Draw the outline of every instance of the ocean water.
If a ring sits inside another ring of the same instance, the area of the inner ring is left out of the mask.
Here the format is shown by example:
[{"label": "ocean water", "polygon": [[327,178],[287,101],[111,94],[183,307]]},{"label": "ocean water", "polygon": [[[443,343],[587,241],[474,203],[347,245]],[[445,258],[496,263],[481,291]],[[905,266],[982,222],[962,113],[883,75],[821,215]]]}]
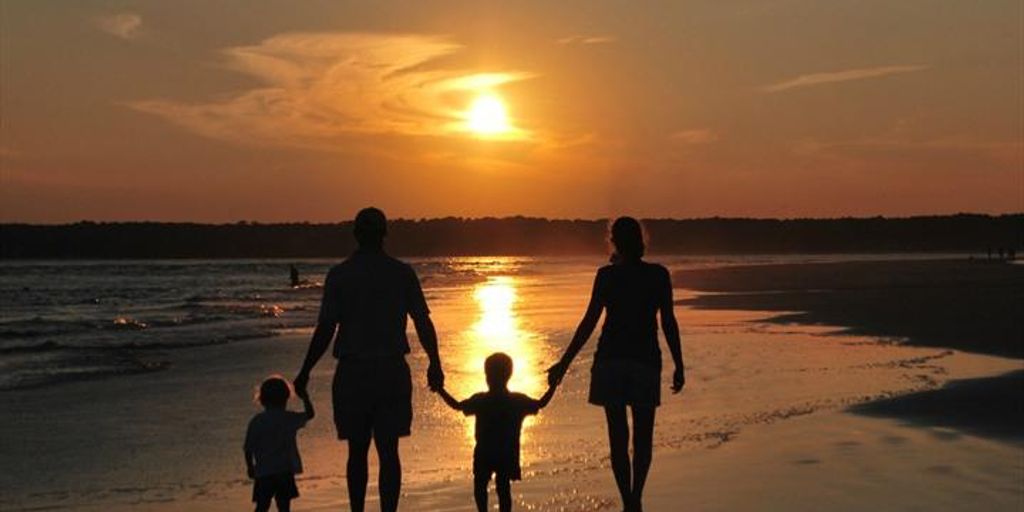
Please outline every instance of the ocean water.
[{"label": "ocean water", "polygon": [[[14,261],[0,262],[0,391],[16,390],[68,381],[159,371],[168,367],[163,351],[237,342],[276,335],[285,330],[312,327],[318,310],[322,279],[333,260],[171,260],[163,261]],[[482,258],[411,259],[420,277],[426,294],[435,298],[477,286],[491,277],[520,278],[527,275],[546,286],[591,273],[603,261],[599,258]],[[833,255],[663,257],[658,259],[672,268],[786,262],[831,261],[895,256]],[[291,287],[288,279],[289,263],[298,266],[303,280],[301,286]],[[508,292],[493,287],[489,301],[509,300]],[[920,256],[896,255],[904,258]]]},{"label": "ocean water", "polygon": [[[249,488],[239,450],[246,422],[259,409],[252,401],[252,389],[270,372],[291,376],[301,364],[319,303],[320,281],[333,260],[258,261],[3,262],[0,266],[0,403],[6,419],[0,425],[0,456],[6,467],[0,475],[0,510],[226,510],[246,507]],[[839,335],[835,327],[796,327],[760,323],[766,313],[697,310],[677,306],[688,370],[687,390],[675,397],[664,388],[655,441],[657,453],[718,447],[729,442],[745,429],[934,385],[942,376],[951,351],[894,346],[891,341]],[[516,364],[510,388],[538,397],[546,387],[545,370],[564,350],[586,305],[594,272],[604,258],[494,258],[413,259],[436,323],[448,389],[460,399],[485,388],[482,360],[494,351],[508,352]],[[524,482],[517,484],[517,500],[539,510],[613,510],[616,502],[608,471],[603,414],[586,403],[593,340],[580,354],[548,409],[523,425]],[[451,410],[425,389],[426,358],[414,339],[410,361],[415,383],[413,436],[402,442],[406,504],[413,510],[471,510],[472,421]],[[306,470],[299,480],[303,509],[337,510],[345,504],[343,447],[334,436],[329,391],[334,362],[326,355],[313,374],[310,389],[320,414],[299,437]],[[672,269],[724,265],[866,259],[863,255],[734,257],[651,257]],[[295,263],[306,282],[294,289],[288,282],[289,264]],[[677,299],[693,294],[683,283],[675,283]]]}]

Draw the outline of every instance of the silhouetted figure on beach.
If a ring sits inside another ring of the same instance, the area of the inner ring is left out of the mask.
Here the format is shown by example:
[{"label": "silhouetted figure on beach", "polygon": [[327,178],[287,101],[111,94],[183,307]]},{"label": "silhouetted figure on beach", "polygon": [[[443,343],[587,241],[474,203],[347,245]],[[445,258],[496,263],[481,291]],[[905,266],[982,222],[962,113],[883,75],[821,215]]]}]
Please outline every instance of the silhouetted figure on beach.
[{"label": "silhouetted figure on beach", "polygon": [[294,264],[290,264],[290,281],[293,288],[297,287],[301,284],[299,271]]},{"label": "silhouetted figure on beach", "polygon": [[442,387],[437,390],[446,404],[468,416],[475,416],[475,445],[473,465],[475,501],[479,512],[487,512],[488,486],[492,475],[494,475],[500,512],[509,512],[512,507],[510,481],[521,479],[520,451],[520,436],[522,424],[526,416],[536,414],[549,403],[556,388],[551,385],[540,400],[536,400],[524,394],[509,391],[507,386],[513,370],[513,363],[510,357],[503,353],[494,353],[485,360],[485,372],[489,391],[474,394],[463,402],[455,399]]},{"label": "silhouetted figure on beach", "polygon": [[[661,353],[658,346],[657,321],[658,314],[675,367],[672,382],[672,391],[678,393],[685,384],[683,359],[678,326],[674,315],[671,277],[665,266],[643,262],[645,247],[643,230],[639,222],[631,217],[620,217],[611,227],[610,239],[615,248],[611,264],[598,270],[587,310],[561,360],[548,370],[549,384],[558,385],[573,359],[590,337],[603,311],[606,313],[591,372],[589,402],[604,407],[608,429],[612,469],[626,512],[642,512],[642,494],[651,462],[655,410],[660,404]],[[633,423],[633,456],[631,465],[628,447],[630,435],[626,412],[627,407],[631,408]]]},{"label": "silhouetted figure on beach", "polygon": [[305,390],[297,393],[303,401],[304,411],[300,413],[285,410],[291,391],[286,381],[279,377],[271,377],[264,381],[260,387],[258,399],[265,409],[253,417],[249,423],[244,444],[244,454],[249,478],[254,480],[252,499],[256,504],[255,512],[264,512],[270,509],[271,500],[275,501],[280,512],[289,512],[291,500],[299,496],[294,476],[302,471],[302,465],[296,442],[296,434],[315,414],[313,406]]},{"label": "silhouetted figure on beach", "polygon": [[444,378],[438,353],[436,334],[418,278],[412,267],[386,254],[382,248],[388,224],[382,211],[375,208],[366,208],[357,214],[354,224],[354,232],[359,248],[343,262],[331,268],[326,277],[319,317],[303,366],[295,380],[296,389],[306,389],[310,373],[334,339],[333,355],[338,359],[333,384],[334,419],[339,439],[348,441],[347,481],[351,511],[363,512],[368,476],[367,458],[371,440],[375,445],[380,465],[378,485],[382,512],[392,512],[397,510],[401,487],[401,469],[399,455],[399,438],[410,435],[412,414],[410,369],[405,359],[410,347],[406,335],[407,318],[412,317],[419,341],[430,360],[427,376],[428,384],[433,391],[443,386]]}]

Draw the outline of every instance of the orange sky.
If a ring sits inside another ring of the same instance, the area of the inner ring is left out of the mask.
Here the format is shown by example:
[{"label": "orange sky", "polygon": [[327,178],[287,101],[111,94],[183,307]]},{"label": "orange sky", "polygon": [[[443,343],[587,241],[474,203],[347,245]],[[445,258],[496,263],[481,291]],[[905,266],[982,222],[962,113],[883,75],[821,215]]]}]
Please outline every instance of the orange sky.
[{"label": "orange sky", "polygon": [[[1014,1],[963,2],[956,0],[850,1],[785,0],[711,1],[629,2],[366,2],[199,0],[170,2],[11,0],[0,4],[0,221],[46,222],[82,220],[333,221],[349,218],[362,205],[376,204],[395,217],[529,215],[590,218],[621,214],[664,217],[901,215],[961,212],[1018,212],[1024,209],[1021,3]],[[466,131],[466,110],[481,93],[502,98],[511,130],[488,138]]]}]

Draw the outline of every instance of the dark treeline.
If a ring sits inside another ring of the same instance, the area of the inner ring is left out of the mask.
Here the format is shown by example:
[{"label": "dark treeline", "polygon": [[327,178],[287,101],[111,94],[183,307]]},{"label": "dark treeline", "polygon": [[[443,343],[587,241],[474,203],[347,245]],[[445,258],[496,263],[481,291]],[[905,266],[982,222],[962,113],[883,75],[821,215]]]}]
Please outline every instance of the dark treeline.
[{"label": "dark treeline", "polygon": [[[698,254],[881,252],[964,252],[979,253],[1020,246],[1024,237],[1024,214],[996,216],[963,214],[901,218],[796,219],[792,220],[705,218],[701,219],[646,219],[653,253]],[[353,250],[350,224],[264,223],[207,224],[138,222],[118,223],[83,222],[63,225],[0,224],[0,255],[4,258],[193,258],[337,257]],[[552,220],[537,218],[513,217],[472,219],[454,218],[391,221],[388,251],[401,256],[488,255],[556,255],[604,253],[606,220]]]}]

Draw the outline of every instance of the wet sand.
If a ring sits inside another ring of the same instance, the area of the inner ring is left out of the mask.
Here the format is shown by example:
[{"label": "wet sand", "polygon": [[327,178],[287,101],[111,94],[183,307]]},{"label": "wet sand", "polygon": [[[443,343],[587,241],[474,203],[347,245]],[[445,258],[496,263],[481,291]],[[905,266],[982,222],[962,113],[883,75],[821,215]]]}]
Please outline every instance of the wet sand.
[{"label": "wet sand", "polygon": [[736,309],[784,312],[772,318],[774,322],[841,326],[851,333],[900,339],[905,343],[1011,357],[1024,357],[1024,271],[1024,265],[962,260],[927,260],[923,261],[887,261],[741,266],[677,271],[674,276],[677,285],[703,292],[715,292],[684,300],[682,304],[703,309]]}]

